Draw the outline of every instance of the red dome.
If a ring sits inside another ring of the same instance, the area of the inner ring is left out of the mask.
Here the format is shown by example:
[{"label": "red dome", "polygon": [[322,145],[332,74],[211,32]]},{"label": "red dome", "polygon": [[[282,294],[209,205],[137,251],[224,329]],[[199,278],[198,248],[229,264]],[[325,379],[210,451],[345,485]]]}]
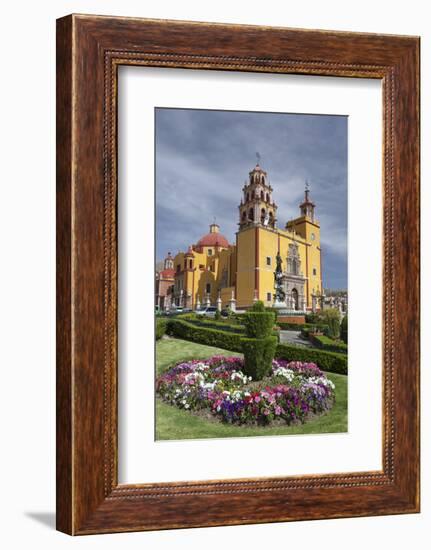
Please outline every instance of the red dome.
[{"label": "red dome", "polygon": [[229,244],[226,238],[221,234],[217,232],[213,232],[207,234],[200,239],[197,244],[197,247],[212,246],[218,246],[224,248],[228,248]]},{"label": "red dome", "polygon": [[159,274],[160,277],[163,278],[167,279],[168,278],[174,278],[175,274],[175,270],[173,269],[163,269]]}]

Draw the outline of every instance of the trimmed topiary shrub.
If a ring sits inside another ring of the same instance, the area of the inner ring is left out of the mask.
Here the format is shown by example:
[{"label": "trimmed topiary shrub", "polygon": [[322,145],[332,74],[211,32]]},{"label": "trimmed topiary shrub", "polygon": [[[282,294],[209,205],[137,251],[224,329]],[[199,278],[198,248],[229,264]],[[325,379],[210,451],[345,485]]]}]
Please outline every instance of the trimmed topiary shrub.
[{"label": "trimmed topiary shrub", "polygon": [[244,372],[255,380],[260,380],[270,372],[275,351],[278,341],[277,337],[271,336],[274,325],[274,316],[272,312],[266,312],[263,302],[258,301],[253,306],[250,311],[245,314],[244,321],[247,337],[241,340],[244,357]]},{"label": "trimmed topiary shrub", "polygon": [[166,333],[167,323],[166,319],[163,319],[160,318],[156,319],[156,325],[155,330],[156,340],[157,340],[161,339],[164,334]]},{"label": "trimmed topiary shrub", "polygon": [[247,337],[252,338],[264,338],[270,335],[274,324],[273,317],[272,313],[264,312],[259,312],[251,311],[245,314],[244,324],[246,332]]},{"label": "trimmed topiary shrub", "polygon": [[256,301],[250,309],[250,311],[255,312],[265,312],[265,307],[263,302],[258,300],[259,301]]},{"label": "trimmed topiary shrub", "polygon": [[277,339],[272,336],[264,338],[244,338],[241,340],[242,346],[242,350],[244,354],[244,371],[247,376],[251,376],[253,380],[260,380],[270,373],[272,367],[272,363],[277,345]]},{"label": "trimmed topiary shrub", "polygon": [[347,313],[343,318],[341,323],[340,332],[340,337],[347,346],[348,342],[348,318]]}]

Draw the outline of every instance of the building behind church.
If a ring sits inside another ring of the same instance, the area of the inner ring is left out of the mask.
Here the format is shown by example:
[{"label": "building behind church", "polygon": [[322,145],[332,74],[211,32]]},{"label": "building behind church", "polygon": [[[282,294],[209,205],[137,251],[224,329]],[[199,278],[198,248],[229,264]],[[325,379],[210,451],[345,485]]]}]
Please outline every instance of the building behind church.
[{"label": "building behind church", "polygon": [[273,197],[273,189],[264,170],[257,164],[251,172],[242,189],[242,196],[238,209],[238,229],[234,243],[230,242],[222,233],[218,224],[214,222],[209,227],[209,232],[185,250],[173,256],[169,253],[161,270],[156,272],[156,306],[163,310],[178,307],[197,309],[206,305],[243,310],[252,306],[255,301],[262,300],[267,307],[274,304],[274,276],[277,254],[282,258],[282,284],[285,295],[285,310],[296,313],[319,309],[323,287],[320,236],[320,225],[315,216],[315,205],[311,200],[308,188],[306,188],[303,202],[299,205],[299,216],[283,224],[279,223],[278,206]]}]

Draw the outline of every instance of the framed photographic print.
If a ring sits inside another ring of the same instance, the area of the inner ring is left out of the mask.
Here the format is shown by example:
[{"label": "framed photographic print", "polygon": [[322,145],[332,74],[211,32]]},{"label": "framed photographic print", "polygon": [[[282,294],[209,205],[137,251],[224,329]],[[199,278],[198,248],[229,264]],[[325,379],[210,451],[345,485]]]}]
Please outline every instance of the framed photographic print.
[{"label": "framed photographic print", "polygon": [[69,535],[419,512],[419,39],[414,37],[123,18],[71,15],[57,21],[57,528]]}]

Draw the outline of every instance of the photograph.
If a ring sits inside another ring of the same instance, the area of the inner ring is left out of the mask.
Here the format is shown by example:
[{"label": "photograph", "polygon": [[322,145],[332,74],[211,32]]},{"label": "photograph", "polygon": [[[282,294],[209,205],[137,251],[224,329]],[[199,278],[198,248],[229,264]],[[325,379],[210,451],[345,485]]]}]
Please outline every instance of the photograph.
[{"label": "photograph", "polygon": [[348,115],[237,111],[156,107],[155,111],[155,351],[156,359],[155,408],[155,440],[171,440],[337,433],[348,432]]},{"label": "photograph", "polygon": [[176,550],[268,550],[277,546],[304,550],[427,549],[431,523],[431,402],[426,393],[431,381],[431,250],[427,236],[431,234],[431,168],[426,152],[431,149],[431,28],[428,2],[371,1],[237,2],[99,0],[58,0],[54,2],[4,2],[3,7],[2,164],[2,287],[1,502],[1,539],[4,550],[26,549],[61,550]]}]

